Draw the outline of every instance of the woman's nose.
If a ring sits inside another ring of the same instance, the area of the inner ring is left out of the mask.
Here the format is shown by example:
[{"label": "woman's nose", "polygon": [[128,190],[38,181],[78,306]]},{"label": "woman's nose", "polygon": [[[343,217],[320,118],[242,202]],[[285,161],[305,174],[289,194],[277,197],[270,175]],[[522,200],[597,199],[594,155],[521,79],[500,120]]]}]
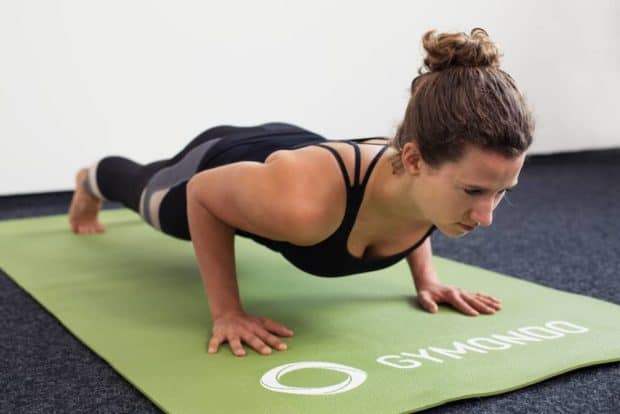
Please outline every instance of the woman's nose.
[{"label": "woman's nose", "polygon": [[490,200],[486,200],[478,205],[472,210],[471,217],[472,220],[482,226],[488,227],[492,224],[493,218],[494,203],[492,199]]}]

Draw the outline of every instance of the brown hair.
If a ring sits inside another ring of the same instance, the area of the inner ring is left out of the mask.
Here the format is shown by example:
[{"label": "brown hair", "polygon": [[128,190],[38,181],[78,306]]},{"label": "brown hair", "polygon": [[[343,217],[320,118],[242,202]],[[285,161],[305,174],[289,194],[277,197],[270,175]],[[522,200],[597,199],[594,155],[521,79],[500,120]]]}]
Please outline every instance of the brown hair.
[{"label": "brown hair", "polygon": [[434,30],[426,32],[421,40],[427,53],[423,64],[411,85],[411,95],[404,118],[391,142],[391,146],[400,151],[392,160],[396,171],[402,168],[400,152],[405,143],[415,141],[418,145],[423,160],[435,168],[446,162],[460,160],[467,145],[473,145],[481,149],[493,151],[508,157],[514,157],[523,153],[531,145],[534,126],[534,120],[525,100],[511,76],[499,68],[500,52],[497,46],[492,42],[484,29],[474,28],[469,35],[462,33],[446,33],[436,34]]}]

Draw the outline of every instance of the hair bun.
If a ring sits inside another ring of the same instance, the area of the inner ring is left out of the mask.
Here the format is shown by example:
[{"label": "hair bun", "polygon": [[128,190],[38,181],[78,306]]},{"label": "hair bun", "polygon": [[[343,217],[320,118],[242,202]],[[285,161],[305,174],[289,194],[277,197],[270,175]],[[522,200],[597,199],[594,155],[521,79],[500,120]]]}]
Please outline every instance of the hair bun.
[{"label": "hair bun", "polygon": [[468,36],[465,32],[453,33],[441,33],[437,34],[435,30],[430,30],[423,35],[422,42],[427,54],[424,60],[424,64],[420,71],[421,74],[423,69],[430,71],[439,71],[456,66],[472,67],[483,66],[490,66],[499,67],[501,53],[498,47],[490,38],[487,32],[481,28],[474,28]]}]

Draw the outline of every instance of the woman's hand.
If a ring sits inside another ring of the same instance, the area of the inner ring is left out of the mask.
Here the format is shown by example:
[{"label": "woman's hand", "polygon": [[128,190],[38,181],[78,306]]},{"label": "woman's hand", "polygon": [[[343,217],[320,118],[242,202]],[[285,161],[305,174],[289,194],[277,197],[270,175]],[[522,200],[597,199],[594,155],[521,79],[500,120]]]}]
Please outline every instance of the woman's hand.
[{"label": "woman's hand", "polygon": [[458,288],[437,283],[430,283],[418,288],[418,301],[423,308],[432,313],[437,312],[439,303],[447,303],[464,314],[472,316],[477,316],[481,313],[488,314],[492,314],[501,309],[501,301],[490,296],[479,293],[470,293]]},{"label": "woman's hand", "polygon": [[208,353],[216,353],[220,345],[224,342],[228,342],[234,355],[243,357],[246,353],[242,343],[247,344],[262,355],[271,355],[272,349],[283,350],[287,349],[286,344],[273,334],[286,337],[292,336],[293,332],[279,323],[264,317],[256,317],[240,312],[222,314],[213,321],[213,330],[211,339],[208,348]]}]

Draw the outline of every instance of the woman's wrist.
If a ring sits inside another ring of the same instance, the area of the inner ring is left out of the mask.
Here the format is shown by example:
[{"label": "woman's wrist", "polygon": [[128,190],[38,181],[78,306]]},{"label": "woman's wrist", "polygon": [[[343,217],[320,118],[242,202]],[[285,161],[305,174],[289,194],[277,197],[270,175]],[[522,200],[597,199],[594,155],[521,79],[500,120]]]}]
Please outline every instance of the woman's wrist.
[{"label": "woman's wrist", "polygon": [[413,275],[414,281],[415,286],[417,291],[426,287],[430,285],[439,284],[440,283],[438,277],[436,273],[432,268],[423,272],[419,272]]},{"label": "woman's wrist", "polygon": [[237,315],[246,314],[240,302],[235,302],[231,301],[231,302],[213,305],[210,306],[211,316],[213,320],[221,317],[227,315]]}]

